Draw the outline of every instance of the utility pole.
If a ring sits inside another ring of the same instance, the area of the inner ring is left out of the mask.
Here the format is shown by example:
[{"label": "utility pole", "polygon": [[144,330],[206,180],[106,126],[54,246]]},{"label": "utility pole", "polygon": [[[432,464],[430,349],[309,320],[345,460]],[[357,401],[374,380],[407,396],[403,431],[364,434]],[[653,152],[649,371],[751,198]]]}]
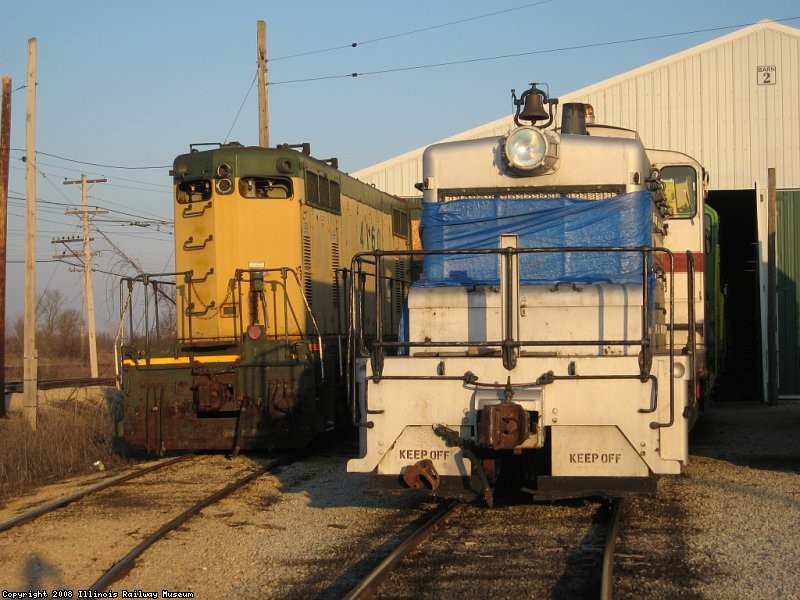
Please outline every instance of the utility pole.
[{"label": "utility pole", "polygon": [[267,81],[267,62],[266,55],[267,51],[266,40],[266,22],[260,19],[257,23],[257,53],[258,75],[258,99],[259,121],[259,146],[266,148],[269,147],[269,119],[268,104]]},{"label": "utility pole", "polygon": [[35,136],[36,79],[37,38],[29,38],[28,44],[27,96],[26,123],[26,249],[24,288],[25,292],[24,323],[23,380],[24,414],[32,430],[36,432],[38,404],[38,352],[36,348],[36,320],[35,309],[36,305],[35,252],[36,220],[36,159]]},{"label": "utility pole", "polygon": [[[5,316],[7,241],[7,210],[9,170],[10,138],[11,78],[7,75],[2,77],[2,114],[0,118],[0,390],[5,390],[5,369],[6,365],[5,342],[6,321]],[[0,403],[0,418],[6,417],[6,411],[5,392]]]},{"label": "utility pole", "polygon": [[[105,183],[108,179],[88,179],[83,173],[80,180],[65,180],[63,185],[80,184],[82,197],[82,211],[66,211],[66,214],[81,214],[83,227],[84,271],[84,294],[86,299],[91,378],[98,378],[94,299],[91,264],[91,246],[88,203],[88,185],[96,183]],[[90,211],[94,214],[108,212],[106,211]]]}]

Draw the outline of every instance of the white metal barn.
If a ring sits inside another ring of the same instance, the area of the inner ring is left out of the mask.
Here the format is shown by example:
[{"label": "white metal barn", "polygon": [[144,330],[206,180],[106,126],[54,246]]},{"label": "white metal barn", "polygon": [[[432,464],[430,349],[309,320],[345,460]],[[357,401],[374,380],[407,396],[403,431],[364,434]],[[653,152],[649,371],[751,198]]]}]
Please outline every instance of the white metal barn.
[{"label": "white metal barn", "polygon": [[[720,214],[722,257],[721,277],[727,287],[726,318],[728,337],[727,379],[736,391],[768,397],[769,356],[778,365],[777,392],[782,397],[800,397],[800,239],[795,235],[800,227],[800,30],[767,20],[560,97],[560,102],[587,102],[595,107],[596,122],[636,129],[647,147],[681,151],[698,159],[710,173],[709,202]],[[406,197],[420,197],[413,184],[422,181],[422,147],[352,174],[387,192]],[[514,123],[510,115],[440,141],[469,139],[505,134]],[[777,286],[768,275],[769,207],[776,206]],[[768,195],[768,173],[774,169],[776,194]],[[768,326],[770,314],[777,315],[777,325]]]}]

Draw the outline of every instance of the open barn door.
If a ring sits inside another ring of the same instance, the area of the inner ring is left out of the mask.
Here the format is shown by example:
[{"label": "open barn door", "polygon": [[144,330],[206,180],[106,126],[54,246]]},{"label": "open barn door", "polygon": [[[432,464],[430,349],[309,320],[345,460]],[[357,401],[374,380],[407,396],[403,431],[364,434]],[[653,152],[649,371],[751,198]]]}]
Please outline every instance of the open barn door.
[{"label": "open barn door", "polygon": [[711,190],[706,202],[717,211],[719,218],[720,266],[720,285],[724,292],[724,312],[725,362],[722,373],[717,382],[716,399],[721,400],[760,400],[762,396],[762,352],[760,274],[760,260],[757,230],[757,196],[755,190]]}]

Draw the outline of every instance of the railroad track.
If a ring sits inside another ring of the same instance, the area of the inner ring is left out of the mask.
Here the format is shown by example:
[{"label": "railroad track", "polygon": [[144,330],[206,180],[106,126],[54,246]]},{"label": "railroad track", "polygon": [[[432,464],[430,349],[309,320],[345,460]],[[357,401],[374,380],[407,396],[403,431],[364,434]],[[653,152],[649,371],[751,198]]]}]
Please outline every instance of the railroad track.
[{"label": "railroad track", "polygon": [[603,555],[601,567],[601,575],[600,594],[601,600],[611,600],[613,597],[614,571],[616,552],[616,544],[624,501],[621,497],[610,500],[609,507],[609,518],[606,526],[606,530]]},{"label": "railroad track", "polygon": [[105,481],[73,494],[68,495],[37,508],[21,514],[0,524],[0,533],[30,522],[45,514],[55,511],[94,493],[139,477],[189,458],[193,455],[185,455],[165,460],[160,462]]},{"label": "railroad track", "polygon": [[[403,540],[344,597],[348,600],[397,595],[401,597],[434,596],[449,597],[483,595],[494,598],[553,597],[599,598],[609,600],[613,597],[614,555],[622,504],[622,499],[613,499],[599,505],[558,507],[540,506],[511,507],[494,511],[454,502],[444,503],[419,520]],[[526,530],[531,539],[524,539]]]},{"label": "railroad track", "polygon": [[[83,378],[57,379],[49,380],[37,380],[37,389],[42,390],[65,388],[83,387],[104,386],[112,386],[116,385],[116,377],[105,377],[97,378],[85,377]],[[5,385],[5,393],[23,393],[24,382],[7,382]]]},{"label": "railroad track", "polygon": [[344,600],[357,600],[374,597],[381,584],[401,561],[421,544],[434,530],[437,525],[458,506],[458,501],[449,501],[434,509],[411,530],[406,538],[395,548],[374,568],[344,597]]},{"label": "railroad track", "polygon": [[0,563],[4,566],[3,587],[7,590],[52,589],[101,591],[128,572],[136,560],[146,549],[208,506],[223,499],[262,475],[292,461],[288,459],[276,459],[261,467],[244,458],[228,460],[221,456],[190,456],[169,460],[108,481],[18,516],[0,525]]}]

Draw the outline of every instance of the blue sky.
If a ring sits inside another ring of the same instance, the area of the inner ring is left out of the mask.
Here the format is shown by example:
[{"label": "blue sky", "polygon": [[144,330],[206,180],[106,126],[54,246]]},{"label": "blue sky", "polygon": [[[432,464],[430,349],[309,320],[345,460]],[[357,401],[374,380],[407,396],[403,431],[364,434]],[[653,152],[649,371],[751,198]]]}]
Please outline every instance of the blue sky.
[{"label": "blue sky", "polygon": [[13,78],[8,251],[7,312],[9,321],[21,313],[24,251],[24,206],[25,90],[28,38],[37,37],[37,262],[37,294],[54,287],[80,309],[82,276],[52,257],[64,249],[50,240],[82,234],[77,216],[63,214],[80,205],[80,185],[63,186],[63,179],[108,178],[90,189],[89,205],[110,211],[94,218],[95,294],[99,327],[114,330],[118,294],[116,273],[132,274],[129,258],[151,273],[172,270],[172,227],[159,222],[172,220],[170,164],[190,143],[236,141],[249,145],[257,144],[256,21],[267,21],[271,144],[310,142],[314,156],[339,158],[342,170],[353,171],[510,113],[510,89],[524,90],[531,81],[548,82],[553,97],[676,53],[767,17],[800,27],[800,9],[795,0],[673,0],[655,5],[629,1],[543,0],[539,2],[452,0],[266,2],[262,0],[209,1],[6,0],[0,22],[0,74]]}]

